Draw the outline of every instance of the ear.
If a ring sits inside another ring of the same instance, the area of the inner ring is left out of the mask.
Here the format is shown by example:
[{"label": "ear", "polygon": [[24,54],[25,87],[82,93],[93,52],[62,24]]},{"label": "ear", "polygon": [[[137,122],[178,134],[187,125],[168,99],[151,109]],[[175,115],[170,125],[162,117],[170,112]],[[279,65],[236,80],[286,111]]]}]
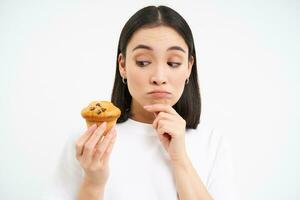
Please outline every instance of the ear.
[{"label": "ear", "polygon": [[121,77],[127,78],[126,77],[126,71],[125,60],[124,56],[120,53],[118,56],[118,62],[119,70]]},{"label": "ear", "polygon": [[191,56],[188,63],[188,77],[186,78],[190,77],[191,72],[193,64],[194,64],[194,58],[195,57]]}]

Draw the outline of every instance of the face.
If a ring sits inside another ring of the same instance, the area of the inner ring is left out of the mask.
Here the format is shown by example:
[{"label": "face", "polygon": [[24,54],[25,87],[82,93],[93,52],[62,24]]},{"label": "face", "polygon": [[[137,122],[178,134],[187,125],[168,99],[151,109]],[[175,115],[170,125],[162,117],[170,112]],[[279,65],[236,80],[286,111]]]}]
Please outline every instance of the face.
[{"label": "face", "polygon": [[188,47],[182,37],[172,28],[164,26],[157,26],[159,27],[143,28],[135,32],[127,46],[126,55],[126,60],[120,53],[119,58],[119,69],[122,76],[127,79],[127,83],[129,91],[132,97],[132,110],[134,106],[141,106],[158,103],[173,105],[178,101],[182,94],[185,84],[186,79],[190,76],[193,60],[188,58]]}]

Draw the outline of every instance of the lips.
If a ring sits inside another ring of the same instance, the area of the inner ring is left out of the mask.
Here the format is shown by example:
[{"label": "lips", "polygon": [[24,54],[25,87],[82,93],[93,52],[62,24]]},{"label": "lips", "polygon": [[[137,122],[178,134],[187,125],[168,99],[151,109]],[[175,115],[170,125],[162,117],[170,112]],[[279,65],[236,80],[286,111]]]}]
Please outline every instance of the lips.
[{"label": "lips", "polygon": [[148,93],[151,97],[156,98],[163,98],[170,97],[171,93],[167,91],[163,90],[154,90]]},{"label": "lips", "polygon": [[172,94],[170,92],[163,90],[154,90],[150,92],[147,94],[152,94],[159,93]]}]

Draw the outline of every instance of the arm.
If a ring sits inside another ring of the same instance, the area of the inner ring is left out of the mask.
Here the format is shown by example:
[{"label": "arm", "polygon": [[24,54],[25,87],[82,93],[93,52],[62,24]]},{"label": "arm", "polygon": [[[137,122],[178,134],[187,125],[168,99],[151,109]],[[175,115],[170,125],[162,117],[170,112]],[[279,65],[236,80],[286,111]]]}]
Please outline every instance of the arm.
[{"label": "arm", "polygon": [[87,180],[85,178],[82,183],[79,191],[77,200],[87,200],[85,199],[94,200],[103,200],[104,198],[104,187],[98,187],[95,185],[94,185]]},{"label": "arm", "polygon": [[175,177],[176,187],[179,197],[180,200],[212,200],[212,198],[206,189],[200,178],[197,173],[188,157],[186,155],[186,157],[183,161],[174,163],[174,161],[171,166],[172,166],[174,177]]}]

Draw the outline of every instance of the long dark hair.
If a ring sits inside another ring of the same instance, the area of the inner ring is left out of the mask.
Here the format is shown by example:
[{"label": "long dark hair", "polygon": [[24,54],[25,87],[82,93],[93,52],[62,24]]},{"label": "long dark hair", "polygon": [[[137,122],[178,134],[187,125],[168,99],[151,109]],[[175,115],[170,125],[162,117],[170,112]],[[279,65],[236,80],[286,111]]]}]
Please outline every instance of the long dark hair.
[{"label": "long dark hair", "polygon": [[125,122],[131,115],[130,111],[132,98],[129,92],[127,85],[122,82],[122,78],[119,72],[118,56],[121,52],[124,58],[126,58],[126,48],[134,32],[143,27],[149,26],[153,26],[153,27],[161,25],[167,26],[172,28],[180,34],[187,44],[189,52],[188,56],[190,60],[193,56],[194,62],[188,84],[186,84],[182,95],[178,101],[173,107],[176,111],[186,122],[186,128],[197,128],[200,121],[201,107],[201,102],[197,71],[196,56],[193,38],[191,30],[189,26],[182,16],[174,10],[166,6],[148,6],[136,12],[126,23],[121,32],[119,40],[117,57],[115,77],[111,100],[117,107],[119,107],[122,113],[117,123]]}]

